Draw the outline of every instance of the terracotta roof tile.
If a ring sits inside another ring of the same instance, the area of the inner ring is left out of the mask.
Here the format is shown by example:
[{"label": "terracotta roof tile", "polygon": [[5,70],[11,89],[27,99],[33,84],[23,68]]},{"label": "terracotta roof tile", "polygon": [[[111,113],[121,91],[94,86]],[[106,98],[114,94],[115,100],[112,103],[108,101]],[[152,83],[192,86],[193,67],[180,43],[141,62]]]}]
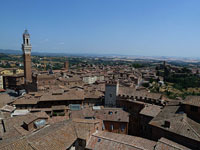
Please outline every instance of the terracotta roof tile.
[{"label": "terracotta roof tile", "polygon": [[86,148],[91,149],[100,150],[104,149],[105,150],[122,150],[120,149],[127,150],[153,150],[155,145],[156,145],[156,142],[148,140],[143,138],[132,136],[122,134],[118,134],[114,133],[106,132],[101,131],[101,132],[94,133],[89,140],[86,146]]},{"label": "terracotta roof tile", "polygon": [[184,102],[182,103],[184,104],[196,106],[200,107],[200,96],[187,96]]},{"label": "terracotta roof tile", "polygon": [[[161,128],[168,131],[168,132],[172,132],[195,140],[200,141],[200,124],[192,120],[185,115],[187,114],[177,113],[176,113],[178,110],[180,106],[166,106],[156,117],[151,120],[149,124],[156,127]],[[170,122],[170,126],[169,128],[164,126],[165,122],[166,121]]]},{"label": "terracotta roof tile", "polygon": [[155,117],[161,110],[161,106],[149,104],[146,104],[144,108],[140,111],[140,114],[152,117]]},{"label": "terracotta roof tile", "polygon": [[[18,140],[17,140],[13,142],[8,144],[8,143],[5,145],[1,147],[0,145],[0,150],[35,150],[28,142],[26,139],[20,139]],[[0,144],[1,146],[1,142]]]},{"label": "terracotta roof tile", "polygon": [[158,150],[190,150],[190,149],[177,143],[176,143],[165,138],[161,138],[161,140],[160,138],[156,145],[155,149]]}]

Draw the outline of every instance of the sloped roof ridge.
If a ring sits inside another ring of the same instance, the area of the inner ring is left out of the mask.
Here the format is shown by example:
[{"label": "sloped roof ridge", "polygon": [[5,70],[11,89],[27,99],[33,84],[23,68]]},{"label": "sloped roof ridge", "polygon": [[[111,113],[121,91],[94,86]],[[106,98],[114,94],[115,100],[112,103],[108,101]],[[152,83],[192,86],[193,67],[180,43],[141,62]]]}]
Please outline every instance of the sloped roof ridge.
[{"label": "sloped roof ridge", "polygon": [[29,146],[34,150],[39,150],[37,148],[32,145],[29,141],[27,141]]},{"label": "sloped roof ridge", "polygon": [[[163,141],[158,141],[161,143],[168,145],[170,147],[177,148],[175,149],[183,150],[183,149],[176,146]],[[156,148],[154,149],[156,150]]]},{"label": "sloped roof ridge", "polygon": [[183,118],[183,122],[184,122],[191,128],[189,129],[193,129],[191,130],[196,134],[199,139],[200,139],[200,136],[192,126],[184,119]]}]

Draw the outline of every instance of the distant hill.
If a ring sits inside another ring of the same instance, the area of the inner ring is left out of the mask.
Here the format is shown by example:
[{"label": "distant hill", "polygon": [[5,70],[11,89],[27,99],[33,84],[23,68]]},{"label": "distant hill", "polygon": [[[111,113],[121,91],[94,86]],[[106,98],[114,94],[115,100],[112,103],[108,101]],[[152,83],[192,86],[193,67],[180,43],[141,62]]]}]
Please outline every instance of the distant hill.
[{"label": "distant hill", "polygon": [[[60,53],[44,53],[36,52],[32,52],[32,55],[41,56],[68,56],[68,54]],[[0,49],[0,53],[3,54],[19,55],[22,55],[22,51],[20,50],[14,50],[4,49]]]},{"label": "distant hill", "polygon": [[[102,55],[98,54],[90,54],[84,53],[80,54],[64,53],[56,53],[40,52],[32,52],[31,54],[35,56],[75,56],[90,57],[108,57],[119,56],[121,55],[111,54],[100,54]],[[22,51],[20,50],[16,50],[4,49],[0,49],[0,53],[5,54],[21,55],[22,55]]]},{"label": "distant hill", "polygon": [[18,50],[14,50],[4,49],[0,49],[0,53],[7,54],[21,55],[22,53],[22,51]]},{"label": "distant hill", "polygon": [[[176,62],[181,62],[179,63],[186,62],[190,62],[195,63],[200,62],[200,58],[196,57],[196,58],[189,57],[185,57],[167,56],[147,56],[129,55],[111,54],[100,54],[78,53],[80,54],[74,53],[57,53],[39,52],[32,52],[32,55],[35,56],[48,56],[52,57],[55,56],[61,57],[66,56],[71,57],[69,56],[80,57],[100,57],[117,58],[127,60],[138,60],[136,59],[143,60],[155,60],[159,61]],[[5,54],[22,55],[22,50],[16,50],[4,49],[0,49],[0,53]]]}]

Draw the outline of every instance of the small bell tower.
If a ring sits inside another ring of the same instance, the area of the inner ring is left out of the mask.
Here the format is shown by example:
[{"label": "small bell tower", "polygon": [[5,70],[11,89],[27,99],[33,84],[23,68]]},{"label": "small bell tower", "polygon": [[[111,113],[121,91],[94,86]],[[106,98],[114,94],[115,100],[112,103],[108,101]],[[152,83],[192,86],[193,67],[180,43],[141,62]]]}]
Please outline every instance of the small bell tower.
[{"label": "small bell tower", "polygon": [[22,49],[23,53],[24,67],[24,78],[25,86],[32,82],[32,71],[31,66],[32,68],[31,63],[31,51],[32,47],[30,43],[30,33],[29,35],[28,30],[25,30],[23,34],[23,40]]}]

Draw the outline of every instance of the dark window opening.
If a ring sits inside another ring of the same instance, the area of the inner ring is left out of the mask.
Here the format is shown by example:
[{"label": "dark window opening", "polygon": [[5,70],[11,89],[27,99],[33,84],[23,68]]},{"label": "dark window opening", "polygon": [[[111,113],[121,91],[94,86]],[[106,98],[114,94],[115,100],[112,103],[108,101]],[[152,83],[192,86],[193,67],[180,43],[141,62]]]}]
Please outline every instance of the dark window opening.
[{"label": "dark window opening", "polygon": [[109,116],[110,115],[114,113],[111,111],[108,112]]},{"label": "dark window opening", "polygon": [[110,130],[113,131],[114,126],[112,125],[110,125]]},{"label": "dark window opening", "polygon": [[126,128],[125,125],[121,125],[121,131],[123,132],[125,129]]}]

